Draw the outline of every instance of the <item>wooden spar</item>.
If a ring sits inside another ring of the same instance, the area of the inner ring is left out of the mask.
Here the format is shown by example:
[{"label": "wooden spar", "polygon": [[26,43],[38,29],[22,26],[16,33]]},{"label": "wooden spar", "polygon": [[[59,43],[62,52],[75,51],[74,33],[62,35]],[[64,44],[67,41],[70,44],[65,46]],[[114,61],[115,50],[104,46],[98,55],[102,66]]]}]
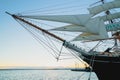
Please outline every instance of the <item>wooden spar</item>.
[{"label": "wooden spar", "polygon": [[16,15],[8,13],[9,12],[5,12],[8,14],[12,16],[12,17],[21,21],[28,24],[33,27],[49,35],[63,42],[65,42],[65,40],[59,37],[54,34],[49,32],[46,30],[41,28],[36,25],[31,23],[28,21],[27,21],[24,19]]},{"label": "wooden spar", "polygon": [[111,38],[99,39],[88,41],[90,40],[87,41],[83,41],[85,42],[89,42],[98,41],[102,40],[100,41],[104,40],[108,40],[115,39],[119,39],[116,37],[112,37],[114,38]]}]

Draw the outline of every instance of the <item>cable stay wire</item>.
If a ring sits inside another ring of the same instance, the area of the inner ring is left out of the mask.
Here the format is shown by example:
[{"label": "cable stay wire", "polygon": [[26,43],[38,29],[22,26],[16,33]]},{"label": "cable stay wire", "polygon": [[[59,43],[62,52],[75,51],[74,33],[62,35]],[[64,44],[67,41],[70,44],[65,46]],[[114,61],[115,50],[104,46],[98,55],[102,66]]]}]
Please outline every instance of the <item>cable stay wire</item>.
[{"label": "cable stay wire", "polygon": [[[57,50],[59,53],[57,57],[55,58],[60,60],[67,59],[72,59],[70,58],[60,58],[61,54],[63,54],[62,50],[63,48],[63,46],[62,46],[60,51],[58,50]],[[68,56],[67,55],[67,57],[68,57]],[[72,56],[72,58],[73,58],[73,57]]]},{"label": "cable stay wire", "polygon": [[[30,12],[30,13],[26,13],[26,14],[29,14],[32,15],[32,14],[36,14],[36,15],[42,15],[42,14],[56,14],[56,13],[66,13],[66,12],[72,12],[73,10],[77,12],[77,11],[83,10],[84,8],[80,8],[80,7],[76,6],[76,9],[75,6],[72,6],[72,7],[56,8],[56,9],[49,9],[49,10],[45,10],[43,11],[41,10],[41,11],[37,11],[37,12]],[[19,13],[24,15],[23,13]],[[78,13],[75,13],[78,14]],[[79,14],[81,14],[79,13]],[[39,14],[38,14],[39,13]]]},{"label": "cable stay wire", "polygon": [[[16,20],[19,24],[22,25],[24,29],[27,30],[32,36],[34,39],[36,39],[40,44],[43,45],[44,48],[45,46],[41,42],[44,42],[38,38],[38,36],[33,33],[32,31],[31,31],[24,25],[20,21]],[[40,41],[41,41],[41,42]]]},{"label": "cable stay wire", "polygon": [[[35,30],[36,31],[36,29],[32,28],[29,25],[26,24],[25,26],[25,23],[24,23],[16,19],[17,22],[20,23],[33,36],[34,39],[36,39],[40,44],[43,45],[44,48],[47,50],[49,53],[52,54],[53,57],[55,57],[57,60],[58,56],[60,56],[58,52],[62,53],[62,51],[61,52],[58,50],[56,51],[56,49],[53,46],[51,46],[51,44],[50,45],[49,44],[47,44],[48,43],[48,40],[47,41],[43,40],[43,37],[42,40],[41,39],[39,35],[34,33],[34,31],[32,31],[32,30]],[[45,46],[45,45],[53,51],[53,53],[50,53],[50,51]],[[68,58],[63,58],[63,59],[68,59]],[[32,30],[30,30],[30,27]],[[60,60],[62,60],[61,58]],[[43,35],[46,36],[46,35]],[[53,53],[55,53],[53,54]],[[22,23],[23,23],[23,24]],[[49,39],[50,40],[50,39]],[[47,43],[46,42],[47,42]],[[50,43],[50,42],[49,42]],[[70,58],[69,58],[70,59]]]},{"label": "cable stay wire", "polygon": [[[55,53],[58,55],[56,56],[57,62],[61,53],[62,53],[61,50],[59,50],[53,42],[49,37],[46,37],[50,40],[46,40],[51,42],[48,42],[49,45],[55,49],[58,53]],[[51,44],[50,45],[50,43],[51,43]]]},{"label": "cable stay wire", "polygon": [[89,80],[91,79],[93,67],[94,65],[95,54],[93,52],[93,55],[90,60],[90,64],[89,62],[91,68],[90,69],[90,73],[88,79]]},{"label": "cable stay wire", "polygon": [[62,45],[58,55],[57,60],[58,61],[61,55],[63,47],[63,45]]},{"label": "cable stay wire", "polygon": [[58,49],[54,47],[56,45],[50,43],[54,43],[53,42],[49,40],[51,39],[47,40],[47,39],[49,36],[46,37],[45,35],[43,36],[47,38],[46,39],[45,43],[46,41],[47,45],[51,46],[50,47],[53,51],[57,58],[58,54]]},{"label": "cable stay wire", "polygon": [[59,50],[53,42],[49,37],[48,35],[43,34],[46,39],[48,44],[56,50],[59,51]]},{"label": "cable stay wire", "polygon": [[[65,2],[64,3],[59,3],[54,5],[48,6],[47,7],[43,7],[44,8],[34,9],[34,10],[27,10],[27,11],[20,12],[21,15],[22,13],[32,13],[32,12],[37,12],[37,11],[44,10],[46,9],[47,12],[48,10],[56,8],[56,11],[61,5],[64,8],[65,8],[64,5],[67,6],[74,3],[74,5],[77,5],[75,3],[78,3],[79,0],[72,0],[68,2],[68,1]],[[80,6],[84,6],[85,4]],[[74,7],[73,5],[72,7]],[[49,9],[49,8],[51,8]],[[87,4],[86,4],[87,5]],[[76,7],[76,6],[75,7]]]},{"label": "cable stay wire", "polygon": [[77,59],[81,62],[83,63],[83,62],[80,58],[79,56],[78,58],[78,53],[74,51],[67,48],[66,48],[70,53],[71,54]]},{"label": "cable stay wire", "polygon": [[[47,40],[47,38],[44,41],[41,42],[44,42],[44,44],[46,43],[47,46],[50,48],[56,56],[57,57],[58,54],[58,50],[54,48],[55,45],[50,44],[51,42],[49,42],[49,40]],[[44,35],[45,36],[45,35]],[[48,37],[48,36],[47,37]],[[43,38],[42,38],[43,39]]]},{"label": "cable stay wire", "polygon": [[[53,47],[53,49],[58,50],[56,51],[60,52],[56,46],[51,39],[49,35],[43,33],[44,37],[46,38],[46,42],[47,42],[49,46]],[[60,55],[58,53],[55,54]]]},{"label": "cable stay wire", "polygon": [[[40,39],[40,37],[38,37],[38,35],[34,34],[32,31],[29,30],[28,28],[26,28],[27,27],[22,24],[19,22],[29,33],[32,34],[32,35],[39,43],[42,44],[44,48],[44,45],[46,45],[48,48],[50,48],[54,53],[57,53],[52,47],[47,44],[46,44],[47,43]],[[57,54],[54,55],[51,53],[53,55],[53,57],[55,57],[55,58],[58,56]],[[45,49],[47,49],[46,47]],[[41,43],[41,42],[43,42]],[[42,44],[43,43],[43,44]],[[50,52],[50,51],[49,51]]]},{"label": "cable stay wire", "polygon": [[[42,44],[42,45],[49,53],[52,54],[52,56],[56,58],[57,55],[56,54],[53,54],[53,52],[51,52],[50,50],[48,50],[48,48],[47,48],[48,46],[47,45],[45,46],[45,43],[43,43],[43,41],[41,41],[40,39],[38,39],[38,37],[35,36],[34,34],[32,34],[34,38],[35,37],[35,38],[40,44]],[[47,47],[46,46],[47,46]],[[55,52],[54,52],[55,53]]]}]

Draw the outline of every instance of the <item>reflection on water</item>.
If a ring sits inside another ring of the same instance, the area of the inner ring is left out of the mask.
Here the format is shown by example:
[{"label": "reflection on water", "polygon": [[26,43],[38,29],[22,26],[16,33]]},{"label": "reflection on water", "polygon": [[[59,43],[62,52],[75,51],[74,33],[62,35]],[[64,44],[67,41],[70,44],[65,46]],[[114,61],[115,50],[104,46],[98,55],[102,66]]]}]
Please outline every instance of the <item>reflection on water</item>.
[{"label": "reflection on water", "polygon": [[[84,72],[75,72],[68,70],[0,70],[0,80],[88,80],[89,76],[90,73]],[[93,73],[92,72],[91,80],[98,80],[95,74]]]}]

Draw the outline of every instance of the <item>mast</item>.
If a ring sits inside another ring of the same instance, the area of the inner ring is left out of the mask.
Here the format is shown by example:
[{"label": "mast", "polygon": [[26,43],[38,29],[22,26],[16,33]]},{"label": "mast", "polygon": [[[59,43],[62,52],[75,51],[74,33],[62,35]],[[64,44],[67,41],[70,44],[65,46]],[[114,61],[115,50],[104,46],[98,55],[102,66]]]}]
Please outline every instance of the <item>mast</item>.
[{"label": "mast", "polygon": [[29,22],[24,19],[23,19],[20,17],[16,15],[8,13],[9,12],[5,12],[8,14],[12,16],[12,17],[21,21],[28,24],[33,27],[47,34],[48,34],[53,37],[63,42],[65,41],[65,40],[49,32],[48,31],[41,28],[36,25]]},{"label": "mast", "polygon": [[[114,46],[117,47],[118,46],[117,42],[117,38],[115,38],[114,41],[115,41]],[[107,15],[110,15],[111,14],[109,10],[105,11],[106,16]],[[104,0],[101,0],[102,4],[106,3],[104,1]],[[109,23],[113,23],[113,20],[110,20]],[[113,32],[111,32],[112,34],[113,37]],[[116,32],[115,31],[115,33],[116,33]]]}]

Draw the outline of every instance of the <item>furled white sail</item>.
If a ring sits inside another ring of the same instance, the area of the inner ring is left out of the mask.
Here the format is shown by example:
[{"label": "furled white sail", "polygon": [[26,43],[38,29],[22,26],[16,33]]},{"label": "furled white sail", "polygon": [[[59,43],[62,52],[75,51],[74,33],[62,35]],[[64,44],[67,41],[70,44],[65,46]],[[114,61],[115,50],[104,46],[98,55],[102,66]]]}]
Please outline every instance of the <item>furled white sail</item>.
[{"label": "furled white sail", "polygon": [[101,19],[103,19],[103,21],[109,21],[115,19],[120,18],[120,12],[118,12],[116,13],[107,15],[101,16]]},{"label": "furled white sail", "polygon": [[73,24],[78,25],[83,25],[90,19],[92,15],[88,14],[82,14],[80,15],[53,15],[39,16],[20,16],[22,17],[36,19],[43,20],[52,21],[61,22]]},{"label": "furled white sail", "polygon": [[87,27],[88,33],[98,34],[102,36],[104,38],[108,37],[107,36],[107,33],[104,22],[103,21],[103,20],[98,17],[96,18],[92,18],[92,19],[88,21],[89,22],[85,24],[86,29]]},{"label": "furled white sail", "polygon": [[71,24],[73,25],[69,25],[65,26],[52,29],[51,30],[59,31],[63,31],[76,32],[87,32],[87,31],[86,27],[77,25]]},{"label": "furled white sail", "polygon": [[120,8],[120,0],[118,0],[110,2],[100,5],[89,8],[88,9],[90,13],[91,14],[95,15],[103,11],[106,11],[110,9],[116,8]]},{"label": "furled white sail", "polygon": [[[92,40],[103,39],[108,38],[108,35],[106,30],[105,27],[103,20],[102,20],[99,18],[95,18],[91,20],[87,23],[89,24],[86,24],[86,28],[88,29],[87,35],[83,35],[83,34],[78,37],[77,37],[73,40],[82,40],[80,39],[88,40]],[[85,34],[86,34],[86,33],[85,32]],[[88,33],[89,33],[89,34],[88,35]]]},{"label": "furled white sail", "polygon": [[[75,32],[88,32],[87,28],[84,26],[72,25],[68,25],[66,26],[59,27],[57,28],[51,29],[49,30],[62,31]],[[106,30],[107,32],[112,31],[120,30],[120,22],[115,22],[117,23],[113,23],[105,25]]]},{"label": "furled white sail", "polygon": [[93,40],[104,39],[99,35],[98,35],[90,33],[83,33],[73,39],[72,41],[79,41],[90,40],[88,41]]}]

